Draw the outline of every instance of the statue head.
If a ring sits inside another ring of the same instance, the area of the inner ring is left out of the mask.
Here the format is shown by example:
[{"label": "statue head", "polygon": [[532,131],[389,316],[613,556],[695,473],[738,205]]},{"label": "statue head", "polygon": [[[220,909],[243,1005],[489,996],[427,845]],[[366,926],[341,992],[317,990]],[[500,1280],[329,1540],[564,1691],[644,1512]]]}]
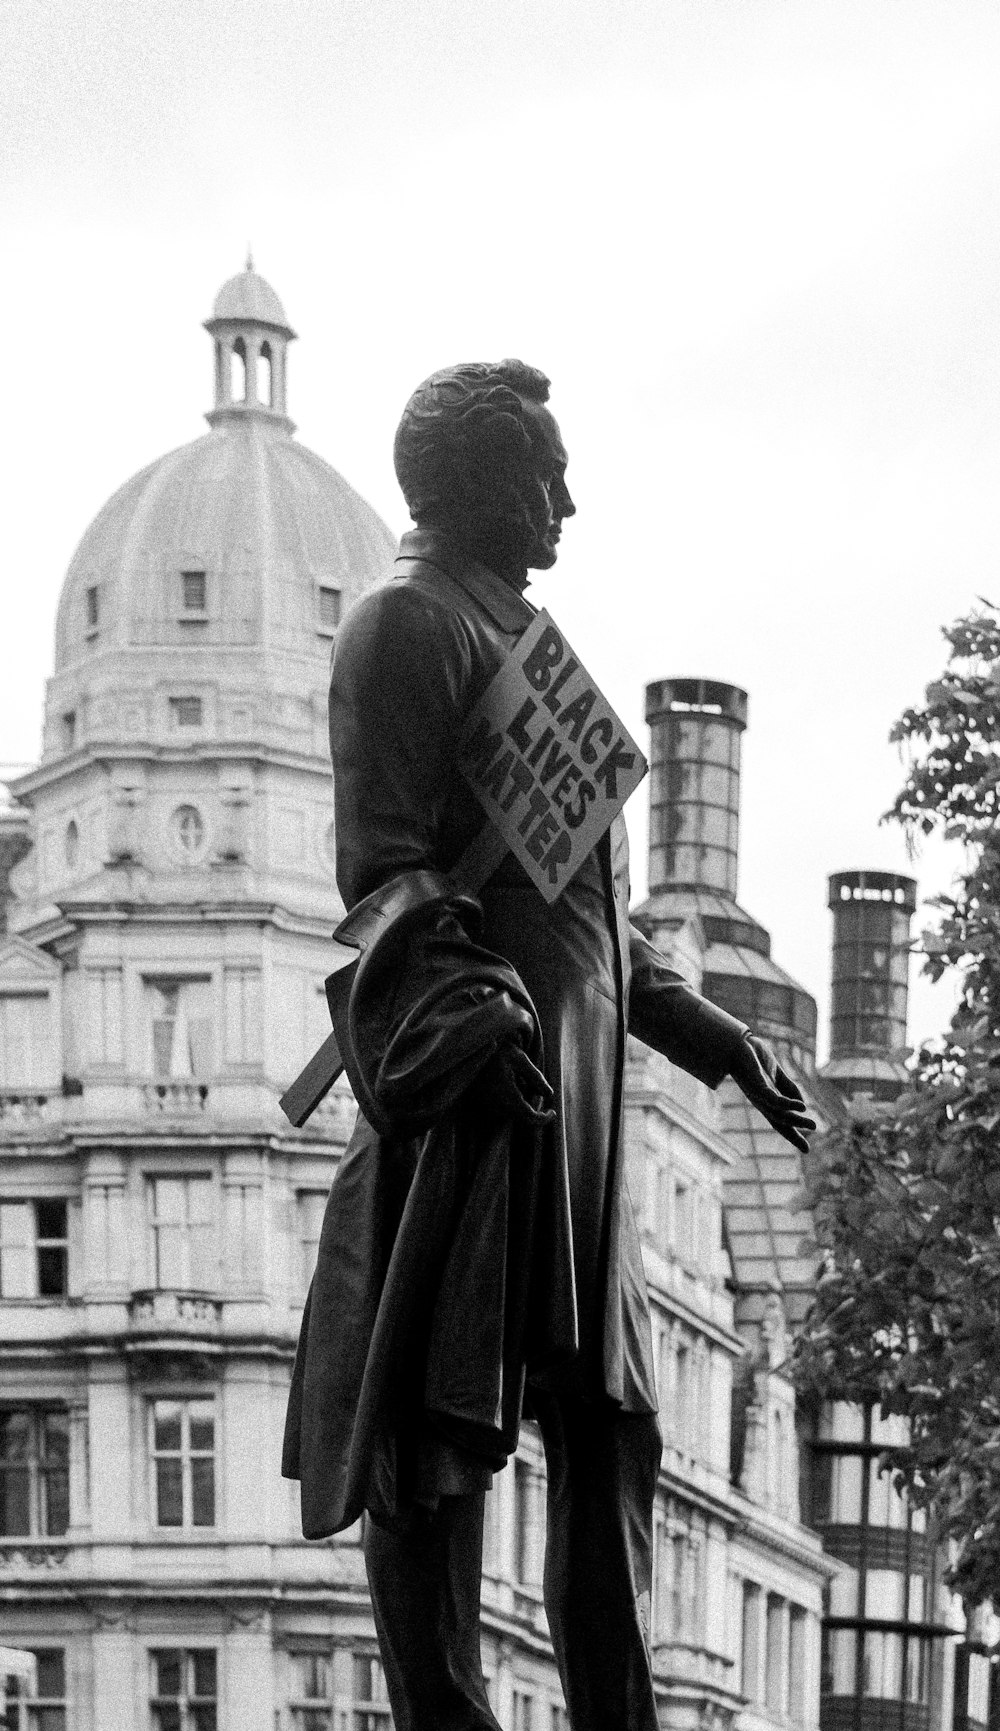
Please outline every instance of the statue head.
[{"label": "statue head", "polygon": [[420,526],[445,529],[466,550],[504,576],[523,575],[529,567],[545,569],[554,564],[562,519],[576,511],[565,484],[566,455],[557,424],[546,405],[550,383],[543,373],[515,359],[494,363],[467,363],[440,370],[424,381],[409,398],[395,437],[394,468],[413,520]]}]

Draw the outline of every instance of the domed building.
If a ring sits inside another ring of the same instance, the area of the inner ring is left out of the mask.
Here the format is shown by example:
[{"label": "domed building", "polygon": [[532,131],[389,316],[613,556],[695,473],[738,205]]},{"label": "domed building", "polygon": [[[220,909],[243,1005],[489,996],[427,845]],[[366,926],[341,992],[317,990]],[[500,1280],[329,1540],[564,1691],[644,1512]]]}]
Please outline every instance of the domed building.
[{"label": "domed building", "polygon": [[276,1100],[329,1026],[322,989],[331,930],[342,912],[333,875],[333,796],[325,727],[330,646],[343,610],[391,572],[395,541],[375,513],[324,460],[297,442],[287,411],[287,354],[294,335],[276,293],[249,265],[221,289],[207,326],[214,349],[214,398],[206,434],[143,469],[112,496],[84,535],[62,587],[40,765],[13,783],[0,827],[0,1335],[0,1573],[5,1642],[37,1655],[36,1692],[24,1724],[85,1731],[333,1726],[334,1709],[387,1726],[358,1539],[318,1546],[302,1541],[296,1488],[279,1478],[280,1443],[291,1361],[330,1177],[353,1116],[349,1096],[334,1092],[304,1131],[291,1131]]}]

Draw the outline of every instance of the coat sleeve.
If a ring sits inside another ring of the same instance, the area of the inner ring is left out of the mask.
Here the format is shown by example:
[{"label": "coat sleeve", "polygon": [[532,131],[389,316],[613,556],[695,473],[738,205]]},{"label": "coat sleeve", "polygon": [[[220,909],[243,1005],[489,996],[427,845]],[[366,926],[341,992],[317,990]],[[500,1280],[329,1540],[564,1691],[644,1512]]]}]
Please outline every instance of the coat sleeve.
[{"label": "coat sleeve", "polygon": [[421,589],[396,580],[366,595],[347,615],[335,645],[329,701],[330,746],[334,773],[337,879],[347,909],[401,873],[440,866],[437,851],[442,812],[453,778],[459,727],[467,705],[471,669],[467,643],[449,611]]},{"label": "coat sleeve", "polygon": [[629,927],[631,973],[629,1032],[710,1087],[716,1088],[729,1071],[735,1046],[748,1034],[747,1026],[695,992],[633,925]]}]

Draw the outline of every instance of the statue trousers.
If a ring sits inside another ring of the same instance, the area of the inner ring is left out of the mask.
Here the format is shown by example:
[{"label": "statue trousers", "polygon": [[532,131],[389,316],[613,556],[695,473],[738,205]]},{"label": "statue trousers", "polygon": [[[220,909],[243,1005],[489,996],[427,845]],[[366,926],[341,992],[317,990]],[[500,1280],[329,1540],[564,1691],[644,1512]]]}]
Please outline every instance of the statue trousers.
[{"label": "statue trousers", "polygon": [[[659,1428],[652,1414],[625,1414],[609,1403],[533,1391],[532,1404],[544,1441],[548,1482],[544,1599],[572,1731],[658,1731],[648,1644],[652,1577],[652,1507],[661,1452]],[[428,1527],[418,1532],[392,1533],[366,1520],[365,1556],[379,1641],[396,1731],[501,1731],[487,1699],[480,1654],[480,1611],[484,1494],[443,1498]]]}]

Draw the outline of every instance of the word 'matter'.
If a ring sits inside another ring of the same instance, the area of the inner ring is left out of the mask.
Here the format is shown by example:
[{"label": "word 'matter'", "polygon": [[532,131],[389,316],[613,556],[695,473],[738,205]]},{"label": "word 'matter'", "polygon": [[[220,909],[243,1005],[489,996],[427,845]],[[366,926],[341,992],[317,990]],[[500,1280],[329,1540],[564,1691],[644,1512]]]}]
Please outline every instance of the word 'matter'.
[{"label": "word 'matter'", "polygon": [[460,752],[460,767],[486,814],[546,900],[554,902],[647,772],[647,764],[640,750],[546,611],[539,612],[469,715]]}]

